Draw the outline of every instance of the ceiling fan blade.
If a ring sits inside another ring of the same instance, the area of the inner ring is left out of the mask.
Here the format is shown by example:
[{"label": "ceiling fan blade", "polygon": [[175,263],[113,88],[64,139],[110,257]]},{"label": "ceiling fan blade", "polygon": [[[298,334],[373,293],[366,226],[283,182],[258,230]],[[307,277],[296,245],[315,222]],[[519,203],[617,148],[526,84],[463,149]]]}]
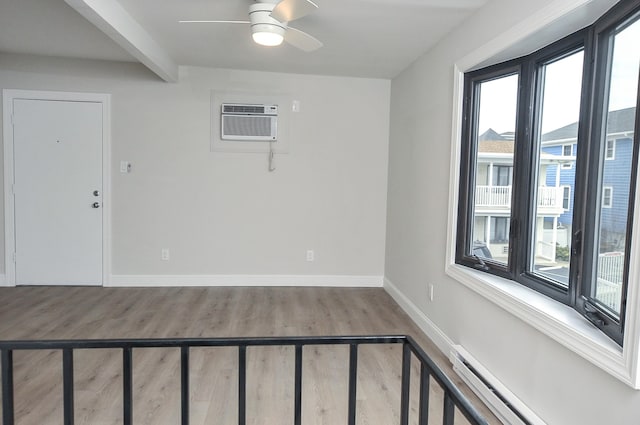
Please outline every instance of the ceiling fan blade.
[{"label": "ceiling fan blade", "polygon": [[298,48],[306,52],[310,52],[318,49],[322,47],[323,43],[318,40],[314,37],[304,32],[289,26],[285,34],[285,41],[293,46]]},{"label": "ceiling fan blade", "polygon": [[249,24],[250,22],[251,21],[246,21],[226,20],[180,20],[179,23],[220,23],[241,24]]},{"label": "ceiling fan blade", "polygon": [[272,17],[281,22],[289,22],[307,15],[315,11],[319,7],[310,0],[281,0],[274,8],[271,14]]}]

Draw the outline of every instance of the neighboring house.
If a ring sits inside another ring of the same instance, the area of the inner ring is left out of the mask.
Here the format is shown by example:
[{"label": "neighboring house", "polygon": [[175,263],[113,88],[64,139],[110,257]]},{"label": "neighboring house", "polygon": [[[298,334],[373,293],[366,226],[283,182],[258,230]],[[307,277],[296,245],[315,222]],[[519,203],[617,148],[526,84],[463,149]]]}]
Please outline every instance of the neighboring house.
[{"label": "neighboring house", "polygon": [[[511,211],[514,141],[513,133],[499,133],[490,128],[478,138],[478,160],[476,180],[475,205],[474,240],[486,243],[494,259],[506,260],[508,253],[509,230]],[[545,219],[557,224],[559,217],[566,211],[563,207],[563,188],[556,182],[549,183],[548,170],[557,168],[559,163],[567,160],[557,155],[546,153],[540,157],[541,181],[547,182],[538,188],[536,251],[541,258],[548,261],[555,261],[555,251],[557,239],[557,230],[548,235],[544,231]]]},{"label": "neighboring house", "polygon": [[[542,137],[539,178],[537,214],[536,235],[536,255],[539,260],[557,263],[556,248],[570,246],[574,205],[573,195],[575,187],[578,123],[576,122],[546,133]],[[479,138],[475,201],[474,240],[487,244],[493,258],[505,261],[508,254],[509,227],[511,211],[514,141],[514,132],[500,133],[488,128]],[[633,135],[635,107],[609,112],[606,144],[603,148],[605,157],[603,183],[600,252],[610,259],[614,253],[620,257],[624,250],[626,235],[626,217],[629,200],[629,179],[632,163]]]},{"label": "neighboring house", "polygon": [[[609,112],[606,143],[603,147],[605,159],[604,164],[601,227],[601,237],[600,246],[601,252],[624,251],[626,232],[626,218],[629,201],[630,185],[629,176],[631,172],[635,113],[635,107],[613,111]],[[578,123],[576,122],[544,134],[542,138],[542,150],[547,153],[565,158],[571,161],[547,167],[546,184],[551,186],[558,180],[564,191],[563,199],[565,210],[559,218],[558,225],[571,233],[573,210],[573,196],[575,184],[575,156],[579,148],[577,140]],[[559,181],[557,175],[559,169]]]},{"label": "neighboring house", "polygon": [[[602,153],[604,157],[604,168],[602,185],[599,252],[597,270],[599,299],[618,311],[624,268],[624,253],[626,241],[627,212],[628,213],[633,146],[633,133],[636,107],[609,112],[605,143]],[[546,181],[548,185],[559,181],[563,189],[564,212],[560,215],[557,226],[547,218],[545,224],[547,228],[554,228],[552,232],[566,235],[558,239],[559,246],[568,246],[572,232],[572,223],[574,208],[573,197],[576,171],[574,162],[566,162],[561,164],[555,164],[547,168]],[[570,160],[574,161],[579,145],[577,139],[578,123],[576,122],[544,134],[542,138],[542,150],[549,154],[558,155]]]}]

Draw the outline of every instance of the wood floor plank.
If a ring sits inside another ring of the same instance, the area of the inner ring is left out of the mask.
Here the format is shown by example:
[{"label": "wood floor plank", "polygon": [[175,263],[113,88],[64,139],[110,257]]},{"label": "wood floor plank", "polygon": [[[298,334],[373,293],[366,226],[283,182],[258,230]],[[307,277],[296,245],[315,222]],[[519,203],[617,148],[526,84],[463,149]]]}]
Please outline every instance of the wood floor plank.
[{"label": "wood floor plank", "polygon": [[[446,358],[416,326],[382,288],[357,288],[240,287],[232,288],[117,288],[50,287],[0,288],[0,339],[55,339],[292,336],[411,334],[441,368],[457,383],[492,424],[499,423],[454,374]],[[293,423],[294,399],[294,350],[290,347],[250,347],[247,351],[247,424],[274,425]],[[236,424],[238,396],[237,348],[193,348],[190,355],[190,411],[192,424]],[[74,354],[75,424],[109,425],[122,423],[122,354],[120,350],[79,350]],[[305,346],[303,350],[302,415],[304,425],[333,425],[347,422],[348,348],[344,346]],[[134,354],[134,423],[159,425],[180,423],[180,358],[178,349],[135,349]],[[20,352],[15,355],[16,425],[56,424],[62,422],[61,354],[57,352]],[[357,424],[388,425],[399,423],[400,403],[401,347],[397,345],[360,347],[357,393]],[[430,423],[440,423],[442,412],[443,393],[433,381],[431,386]],[[418,361],[412,361],[410,424],[417,424]],[[468,423],[457,412],[456,424]]]}]

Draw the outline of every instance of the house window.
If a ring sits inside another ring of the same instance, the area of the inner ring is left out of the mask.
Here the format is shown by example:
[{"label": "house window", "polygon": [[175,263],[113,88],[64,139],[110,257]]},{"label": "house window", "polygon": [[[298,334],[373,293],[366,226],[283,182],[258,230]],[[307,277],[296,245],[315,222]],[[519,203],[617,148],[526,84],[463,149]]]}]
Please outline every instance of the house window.
[{"label": "house window", "polygon": [[562,198],[562,207],[565,211],[570,209],[571,195],[571,186],[563,186],[562,189],[563,193]]},{"label": "house window", "polygon": [[493,182],[492,182],[494,186],[511,186],[512,174],[513,166],[494,166],[493,178]]},{"label": "house window", "polygon": [[[632,226],[639,139],[635,130],[640,58],[637,42],[640,38],[640,4],[623,1],[592,25],[527,56],[464,74],[464,125],[462,131],[459,208],[457,226],[456,263],[516,281],[575,309],[621,346],[623,341],[630,244]],[[506,243],[506,257],[477,259],[473,254],[474,226],[497,209],[501,214],[488,220],[490,243]],[[489,179],[482,163],[508,162],[509,176],[494,167],[493,181]],[[631,134],[631,148],[624,150],[613,141],[612,134]],[[559,221],[572,230],[559,246],[558,226],[545,224]],[[560,174],[558,170],[572,166],[561,159],[574,156],[579,180],[573,172]],[[482,183],[509,182],[509,191],[495,187],[487,189]],[[513,131],[513,141],[495,137]],[[562,145],[562,151],[551,152],[546,146]],[[578,140],[576,147],[561,141]],[[615,207],[613,201],[614,188],[617,196]]]},{"label": "house window", "polygon": [[491,230],[490,243],[508,243],[509,225],[509,217],[491,217]]},{"label": "house window", "polygon": [[614,160],[615,158],[615,151],[616,143],[615,139],[607,139],[606,144],[605,159],[608,160]]},{"label": "house window", "polygon": [[602,190],[602,208],[612,208],[613,204],[613,187],[609,186],[605,186]]}]

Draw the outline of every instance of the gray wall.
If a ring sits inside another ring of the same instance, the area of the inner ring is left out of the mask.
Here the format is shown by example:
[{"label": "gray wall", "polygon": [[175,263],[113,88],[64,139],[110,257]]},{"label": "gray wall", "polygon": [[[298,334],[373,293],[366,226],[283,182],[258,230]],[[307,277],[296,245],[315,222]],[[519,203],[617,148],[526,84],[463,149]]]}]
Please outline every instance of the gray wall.
[{"label": "gray wall", "polygon": [[[343,78],[183,67],[179,84],[163,83],[141,66],[133,64],[0,55],[0,88],[98,92],[112,94],[112,229],[113,273],[121,275],[274,275],[342,275],[383,276],[384,259],[390,80]],[[301,113],[291,114],[288,138],[289,154],[276,155],[276,172],[267,172],[267,153],[210,152],[210,90],[284,93],[301,102]],[[119,174],[119,160],[129,160],[133,165],[131,174]],[[163,263],[159,256],[163,247],[171,248],[171,260]],[[306,262],[306,249],[315,249],[315,262]]]},{"label": "gray wall", "polygon": [[[451,278],[445,275],[452,125],[454,63],[494,40],[499,35],[516,26],[552,1],[525,1],[497,0],[490,3],[400,75],[392,81],[386,259],[385,276],[454,342],[461,344],[547,423],[560,425],[585,424],[637,424],[640,417],[640,392],[632,389]],[[428,284],[434,284],[434,302],[429,301]]]}]

